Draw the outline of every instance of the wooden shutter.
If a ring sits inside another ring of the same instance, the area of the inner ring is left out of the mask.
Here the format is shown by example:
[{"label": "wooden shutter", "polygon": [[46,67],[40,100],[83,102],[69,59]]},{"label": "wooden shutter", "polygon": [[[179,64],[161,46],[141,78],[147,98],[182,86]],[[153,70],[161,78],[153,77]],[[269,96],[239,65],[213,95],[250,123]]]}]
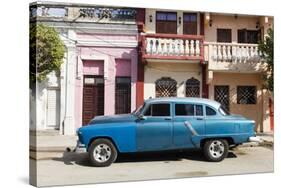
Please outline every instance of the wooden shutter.
[{"label": "wooden shutter", "polygon": [[58,89],[52,88],[47,90],[47,128],[50,128],[55,129],[59,127],[60,113],[60,92]]},{"label": "wooden shutter", "polygon": [[156,15],[156,33],[162,33],[173,34],[177,34],[177,14],[173,12],[157,12]]},{"label": "wooden shutter", "polygon": [[195,13],[184,13],[183,18],[183,34],[193,35],[197,35],[197,14]]},{"label": "wooden shutter", "polygon": [[221,42],[230,43],[232,42],[232,38],[231,29],[217,29],[217,42]]}]

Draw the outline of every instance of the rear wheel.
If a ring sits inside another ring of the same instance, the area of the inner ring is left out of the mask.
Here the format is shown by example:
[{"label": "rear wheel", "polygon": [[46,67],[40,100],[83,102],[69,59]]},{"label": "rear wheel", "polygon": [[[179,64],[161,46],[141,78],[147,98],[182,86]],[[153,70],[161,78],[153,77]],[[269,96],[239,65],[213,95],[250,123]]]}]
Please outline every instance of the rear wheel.
[{"label": "rear wheel", "polygon": [[116,159],[117,157],[117,151],[114,145],[110,140],[106,139],[97,139],[92,142],[89,148],[89,151],[88,151],[91,164],[94,166],[99,167],[103,167],[111,165]]},{"label": "rear wheel", "polygon": [[223,139],[213,139],[205,142],[203,150],[204,152],[204,154],[207,160],[213,162],[218,162],[223,160],[228,154],[228,152],[229,146],[227,141]]}]

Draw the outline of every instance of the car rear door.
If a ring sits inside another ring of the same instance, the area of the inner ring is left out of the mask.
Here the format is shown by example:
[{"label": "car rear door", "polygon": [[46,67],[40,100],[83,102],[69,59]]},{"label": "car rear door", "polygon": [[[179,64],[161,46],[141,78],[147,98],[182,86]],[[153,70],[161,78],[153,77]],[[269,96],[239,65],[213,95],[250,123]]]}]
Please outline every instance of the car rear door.
[{"label": "car rear door", "polygon": [[205,132],[205,120],[203,110],[203,105],[201,104],[187,103],[175,103],[173,106],[174,111],[173,124],[173,146],[175,149],[180,148],[191,148],[195,147],[196,142],[193,141],[196,140],[196,136],[197,137],[203,136]]}]

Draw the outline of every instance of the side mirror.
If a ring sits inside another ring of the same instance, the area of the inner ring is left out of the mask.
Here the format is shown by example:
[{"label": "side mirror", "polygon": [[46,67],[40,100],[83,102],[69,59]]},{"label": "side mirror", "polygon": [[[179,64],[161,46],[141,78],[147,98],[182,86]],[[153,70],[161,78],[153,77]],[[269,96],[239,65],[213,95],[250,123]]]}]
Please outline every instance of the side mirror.
[{"label": "side mirror", "polygon": [[140,115],[139,115],[138,119],[141,120],[146,120],[148,118],[142,114]]}]

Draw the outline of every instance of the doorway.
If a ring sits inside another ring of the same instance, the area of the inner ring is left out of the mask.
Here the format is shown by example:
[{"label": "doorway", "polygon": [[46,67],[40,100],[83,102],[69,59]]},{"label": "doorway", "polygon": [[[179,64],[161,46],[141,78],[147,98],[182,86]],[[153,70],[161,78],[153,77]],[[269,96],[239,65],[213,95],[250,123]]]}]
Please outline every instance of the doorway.
[{"label": "doorway", "polygon": [[104,80],[103,76],[84,75],[83,90],[83,125],[87,125],[91,119],[98,115],[104,115]]}]

